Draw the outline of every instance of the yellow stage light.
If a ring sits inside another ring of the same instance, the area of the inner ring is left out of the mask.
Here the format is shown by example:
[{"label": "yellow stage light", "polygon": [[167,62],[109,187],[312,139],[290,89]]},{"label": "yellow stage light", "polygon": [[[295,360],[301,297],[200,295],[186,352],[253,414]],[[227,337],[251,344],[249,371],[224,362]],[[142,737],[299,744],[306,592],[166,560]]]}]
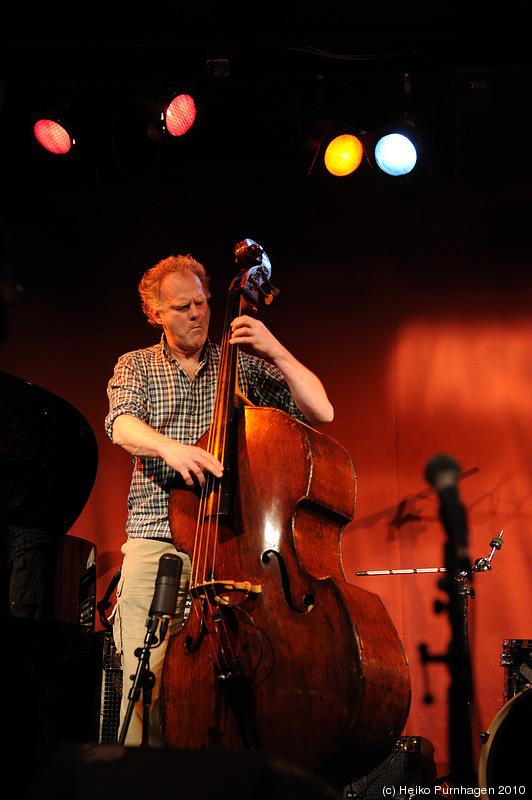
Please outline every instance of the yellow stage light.
[{"label": "yellow stage light", "polygon": [[358,138],[351,134],[344,134],[336,137],[330,142],[326,149],[324,156],[324,163],[327,170],[334,176],[346,176],[351,174],[359,167],[363,157],[363,148],[362,144]]}]

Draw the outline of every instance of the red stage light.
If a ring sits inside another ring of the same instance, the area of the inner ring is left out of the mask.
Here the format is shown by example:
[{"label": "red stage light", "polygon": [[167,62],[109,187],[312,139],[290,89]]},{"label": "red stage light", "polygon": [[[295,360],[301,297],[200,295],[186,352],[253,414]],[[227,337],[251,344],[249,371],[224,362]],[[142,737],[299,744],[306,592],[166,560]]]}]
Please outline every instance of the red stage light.
[{"label": "red stage light", "polygon": [[180,136],[186,133],[192,126],[195,120],[196,114],[196,107],[193,98],[185,93],[174,98],[169,105],[166,111],[166,126],[169,133],[173,136]]},{"label": "red stage light", "polygon": [[51,153],[58,154],[66,154],[71,150],[72,142],[69,133],[60,124],[49,119],[43,119],[36,122],[34,126],[34,135],[42,146]]}]

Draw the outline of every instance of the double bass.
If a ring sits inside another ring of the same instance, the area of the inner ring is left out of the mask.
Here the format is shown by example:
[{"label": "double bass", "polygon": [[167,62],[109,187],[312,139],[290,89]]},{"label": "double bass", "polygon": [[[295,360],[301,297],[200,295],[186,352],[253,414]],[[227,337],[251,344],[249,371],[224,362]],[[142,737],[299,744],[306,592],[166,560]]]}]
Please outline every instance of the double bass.
[{"label": "double bass", "polygon": [[163,735],[168,748],[251,750],[277,755],[315,773],[340,787],[367,773],[391,753],[409,715],[410,685],[407,659],[391,619],[377,595],[347,583],[342,565],[340,547],[342,528],[355,517],[356,477],[350,456],[336,441],[277,409],[254,406],[241,394],[238,384],[238,346],[229,344],[231,320],[258,307],[260,297],[269,303],[276,291],[270,283],[271,265],[262,247],[248,238],[236,246],[236,261],[241,269],[230,286],[222,338],[216,400],[211,426],[197,444],[216,456],[225,467],[222,479],[208,476],[204,489],[189,489],[179,475],[169,494],[169,525],[176,550],[188,552],[192,565],[189,588],[190,608],[182,627],[170,637],[162,673],[160,698]]}]

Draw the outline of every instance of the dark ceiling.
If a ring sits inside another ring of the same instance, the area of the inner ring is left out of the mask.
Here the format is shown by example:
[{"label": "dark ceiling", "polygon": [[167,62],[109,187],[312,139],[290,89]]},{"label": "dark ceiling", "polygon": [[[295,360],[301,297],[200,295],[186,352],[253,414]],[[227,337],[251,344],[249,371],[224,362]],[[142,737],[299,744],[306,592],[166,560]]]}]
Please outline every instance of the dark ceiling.
[{"label": "dark ceiling", "polygon": [[[127,229],[142,264],[153,257],[144,232],[152,221],[158,239],[174,242],[176,225],[186,228],[196,221],[209,231],[218,217],[218,232],[211,237],[237,241],[244,236],[279,238],[299,208],[314,199],[339,209],[321,198],[321,186],[309,188],[309,170],[323,126],[334,120],[368,132],[407,117],[414,119],[434,178],[531,179],[528,133],[532,128],[532,59],[528,3],[513,3],[503,12],[461,3],[457,14],[449,4],[410,3],[407,9],[374,4],[376,9],[337,5],[316,10],[307,4],[286,3],[282,13],[261,7],[230,15],[226,6],[196,11],[155,1],[146,6],[92,3],[66,9],[62,17],[59,0],[50,21],[49,8],[4,10],[0,38],[0,172],[2,176],[0,220],[13,262],[27,274],[39,272],[44,257],[57,273],[61,257],[67,268],[73,250],[88,261],[105,235],[111,239]],[[191,90],[197,100],[198,118],[191,132],[179,140],[147,136],[150,106],[167,89]],[[77,143],[73,158],[51,157],[37,145],[32,133],[34,117],[69,96]],[[358,192],[342,211],[350,223],[353,202],[364,203],[367,194]],[[392,241],[408,209],[402,209],[388,235]],[[532,194],[528,190],[520,219],[528,220]],[[348,194],[349,189],[336,183],[333,191]]]},{"label": "dark ceiling", "polygon": [[[282,14],[261,8],[228,18],[227,10],[169,11],[166,3],[154,3],[147,8],[119,11],[120,5],[83,7],[68,31],[32,14],[5,27],[0,50],[0,77],[3,81],[0,129],[2,151],[12,165],[27,166],[33,118],[67,97],[77,126],[78,162],[111,169],[118,163],[144,165],[162,159],[181,169],[191,164],[288,163],[306,171],[322,124],[334,119],[364,130],[374,130],[406,115],[414,119],[436,172],[479,171],[505,141],[511,142],[504,170],[519,168],[521,150],[529,145],[518,131],[530,130],[532,58],[527,4],[513,4],[506,18],[463,4],[458,13],[448,8],[435,11],[432,4],[409,5],[409,13],[381,6],[374,11],[347,6],[309,12],[309,5],[292,4]],[[169,89],[189,90],[198,100],[198,123],[181,142],[155,141],[145,136],[150,107]],[[36,170],[43,161],[40,152],[30,164]],[[479,151],[478,134],[485,139]]]}]

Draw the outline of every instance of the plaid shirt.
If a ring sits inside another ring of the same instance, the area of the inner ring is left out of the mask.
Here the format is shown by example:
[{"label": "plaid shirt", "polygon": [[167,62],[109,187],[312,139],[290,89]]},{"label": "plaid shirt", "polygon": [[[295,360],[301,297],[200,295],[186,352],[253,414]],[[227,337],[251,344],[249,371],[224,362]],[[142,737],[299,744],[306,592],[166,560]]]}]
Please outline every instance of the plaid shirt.
[{"label": "plaid shirt", "polygon": [[[194,445],[211,424],[215,400],[217,375],[220,358],[220,347],[208,341],[204,348],[199,368],[193,380],[189,378],[182,366],[167,352],[164,335],[159,343],[151,347],[127,353],[120,358],[108,385],[109,411],[105,423],[107,433],[112,441],[112,428],[115,418],[122,414],[136,416],[158,431],[185,444]],[[163,459],[136,457],[134,461],[133,475],[128,500],[128,516],[126,531],[128,536],[146,538],[170,538],[168,518],[168,497],[175,473]],[[301,421],[307,422],[296,405],[284,378],[277,368],[255,356],[239,352],[238,379],[240,390],[255,405],[282,409]]]}]

